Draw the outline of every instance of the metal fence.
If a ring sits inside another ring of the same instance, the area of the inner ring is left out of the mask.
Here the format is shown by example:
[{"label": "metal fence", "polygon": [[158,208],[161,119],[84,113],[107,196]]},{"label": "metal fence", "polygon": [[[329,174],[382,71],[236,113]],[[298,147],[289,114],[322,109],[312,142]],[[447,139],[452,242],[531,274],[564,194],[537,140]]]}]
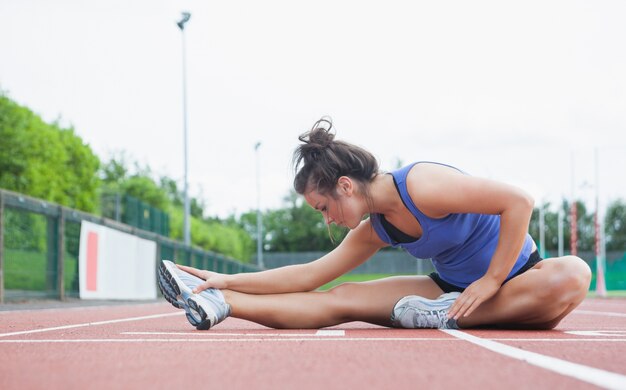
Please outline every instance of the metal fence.
[{"label": "metal fence", "polygon": [[63,300],[68,296],[78,296],[78,255],[81,221],[85,220],[156,242],[157,246],[157,264],[159,259],[170,259],[178,263],[229,274],[244,272],[253,272],[258,270],[257,266],[242,263],[213,252],[190,246],[161,235],[108,219],[68,208],[52,203],[20,194],[0,189],[0,303],[6,300],[20,300],[51,297]]},{"label": "metal fence", "polygon": [[122,195],[118,193],[112,194],[103,194],[101,198],[102,212],[102,216],[144,230],[156,233],[163,236],[169,236],[170,230],[170,223],[168,214],[163,211],[151,206],[140,200],[129,195]]},{"label": "metal fence", "polygon": [[[425,275],[435,270],[430,260],[417,259],[402,250],[381,250],[367,261],[349,273],[356,274],[412,274]],[[626,290],[626,253],[622,251],[611,251],[606,253],[605,270],[605,282],[607,290]],[[263,255],[264,266],[270,269],[289,265],[305,263],[318,259],[328,252],[301,252],[297,253],[279,252],[270,252]],[[596,260],[595,253],[590,251],[584,251],[577,254],[588,263],[593,273],[590,290],[596,290]],[[556,253],[546,252],[546,258],[555,257]]]},{"label": "metal fence", "polygon": [[[378,252],[368,260],[350,272],[352,274],[383,274],[410,275],[418,274],[423,275],[434,271],[434,268],[430,260],[417,259],[409,254],[405,251],[398,249],[386,249]],[[317,259],[325,255],[328,252],[298,252],[294,253],[284,252],[268,252],[263,254],[263,261],[266,268],[270,269],[289,265],[306,263]],[[256,262],[256,257],[252,262]]]}]

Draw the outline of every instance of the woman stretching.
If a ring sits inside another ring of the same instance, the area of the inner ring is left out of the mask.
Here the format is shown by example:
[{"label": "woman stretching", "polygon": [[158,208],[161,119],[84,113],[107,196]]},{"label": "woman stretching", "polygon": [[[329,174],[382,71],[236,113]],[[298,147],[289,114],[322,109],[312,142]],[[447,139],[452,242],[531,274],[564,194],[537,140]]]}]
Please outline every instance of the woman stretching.
[{"label": "woman stretching", "polygon": [[[208,329],[229,316],[249,320],[272,328],[321,328],[352,321],[363,321],[378,325],[406,328],[466,328],[484,325],[528,329],[552,329],[583,300],[589,288],[591,273],[587,264],[575,255],[541,260],[534,242],[527,232],[534,202],[527,193],[510,185],[471,176],[453,167],[433,162],[418,162],[389,173],[380,173],[375,156],[360,147],[335,139],[330,121],[322,119],[298,139],[302,142],[293,154],[296,173],[294,187],[310,206],[321,212],[327,224],[333,223],[351,230],[334,250],[312,262],[253,273],[227,275],[175,264],[164,259],[159,269],[158,282],[164,297],[176,307],[184,309],[190,323],[198,329]],[[431,259],[436,271],[427,276],[396,276],[373,281],[342,284],[323,292],[315,289],[358,267],[383,247],[401,247],[417,258]]]}]

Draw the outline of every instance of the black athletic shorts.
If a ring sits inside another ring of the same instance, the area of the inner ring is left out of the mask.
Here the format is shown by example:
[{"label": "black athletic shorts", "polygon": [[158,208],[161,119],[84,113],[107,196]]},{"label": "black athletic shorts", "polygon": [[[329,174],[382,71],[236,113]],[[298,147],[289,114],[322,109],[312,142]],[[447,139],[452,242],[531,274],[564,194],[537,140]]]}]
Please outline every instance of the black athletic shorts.
[{"label": "black athletic shorts", "polygon": [[[442,279],[437,272],[433,272],[428,275],[445,293],[456,291],[461,293],[465,288],[454,285],[447,282]],[[526,264],[520,269],[510,278],[506,281],[503,284],[521,274],[525,272],[531,268],[536,264],[543,260],[540,256],[537,250],[532,252]]]}]

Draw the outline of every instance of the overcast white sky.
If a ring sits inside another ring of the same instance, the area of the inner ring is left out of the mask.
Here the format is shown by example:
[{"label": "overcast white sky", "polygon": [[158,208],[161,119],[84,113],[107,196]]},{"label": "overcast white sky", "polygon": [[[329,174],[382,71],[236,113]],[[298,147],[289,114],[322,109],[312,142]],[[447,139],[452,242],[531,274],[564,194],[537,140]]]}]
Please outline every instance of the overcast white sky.
[{"label": "overcast white sky", "polygon": [[104,161],[121,151],[153,171],[183,181],[183,162],[181,33],[175,23],[184,9],[193,14],[186,28],[188,75],[189,178],[192,195],[206,199],[208,214],[224,216],[256,208],[255,142],[260,141],[262,208],[276,208],[290,189],[293,176],[289,163],[299,135],[325,114],[333,118],[339,137],[373,151],[386,171],[395,168],[397,161],[433,160],[452,164],[477,176],[484,176],[523,186],[538,199],[556,200],[572,194],[571,155],[576,173],[574,184],[579,196],[590,200],[594,191],[582,183],[594,183],[593,150],[599,148],[599,185],[602,202],[626,195],[626,1],[362,1],[350,0],[285,1],[63,0],[0,0],[0,89],[50,122],[60,117],[63,125],[71,125]]}]

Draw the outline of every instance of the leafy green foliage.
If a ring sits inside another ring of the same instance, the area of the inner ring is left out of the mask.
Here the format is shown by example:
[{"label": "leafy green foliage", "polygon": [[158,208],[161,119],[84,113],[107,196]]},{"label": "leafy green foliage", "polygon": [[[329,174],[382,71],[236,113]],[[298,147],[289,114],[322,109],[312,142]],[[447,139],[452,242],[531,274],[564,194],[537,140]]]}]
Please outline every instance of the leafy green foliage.
[{"label": "leafy green foliage", "polygon": [[99,181],[96,173],[99,167],[99,160],[88,145],[84,144],[80,138],[76,136],[73,129],[64,129],[55,124],[48,124],[27,108],[17,104],[4,95],[0,95],[0,168],[0,187],[58,203],[70,207],[90,212],[96,210]]},{"label": "leafy green foliage", "polygon": [[607,250],[623,250],[626,246],[626,204],[623,200],[619,199],[610,204],[607,210],[605,218],[605,222],[607,246]]},{"label": "leafy green foliage", "polygon": [[[176,181],[167,177],[162,177],[157,180],[153,179],[150,169],[136,166],[135,173],[131,173],[124,155],[113,158],[103,165],[101,172],[103,184],[103,193],[108,194],[114,193],[123,196],[129,195],[155,208],[165,211],[170,217],[170,236],[175,239],[182,240],[183,230],[183,194],[178,188]],[[254,249],[254,245],[251,238],[240,226],[222,223],[221,221],[204,217],[204,203],[193,196],[190,200],[190,219],[191,240],[192,244],[207,250],[215,251],[245,262],[250,260]]]},{"label": "leafy green foliage", "polygon": [[[617,200],[608,207],[604,220],[607,246],[607,250],[623,250],[626,246],[626,204],[621,200]],[[558,212],[553,212],[549,210],[551,204],[547,203],[534,209],[531,220],[529,232],[539,245],[539,207],[544,208],[545,239],[546,250],[553,251],[557,250],[558,246]],[[594,211],[588,211],[584,203],[577,201],[577,225],[578,241],[577,248],[581,251],[595,251],[595,230]],[[561,208],[563,215],[563,229],[564,247],[567,252],[570,247],[571,238],[570,225],[571,220],[570,205],[569,201],[563,200]]]},{"label": "leafy green foliage", "polygon": [[[324,223],[322,215],[307,204],[293,190],[284,200],[285,208],[265,211],[262,216],[264,250],[272,252],[326,251],[332,249],[345,237],[347,230],[333,225],[329,227]],[[257,213],[251,211],[240,216],[238,222],[256,241],[257,231]]]},{"label": "leafy green foliage", "polygon": [[5,208],[4,223],[5,227],[4,238],[4,244],[6,249],[15,249],[31,251],[44,251],[46,248],[46,236],[47,222],[45,217],[36,214]]},{"label": "leafy green foliage", "polygon": [[[97,212],[100,208],[100,195],[118,194],[131,196],[155,208],[169,213],[174,216],[173,230],[175,239],[182,235],[182,195],[178,189],[175,180],[165,177],[155,182],[149,168],[140,168],[135,164],[135,173],[131,174],[126,158],[123,154],[112,159],[101,167],[100,160],[72,129],[61,128],[57,123],[48,124],[27,108],[19,105],[0,92],[0,187],[89,212]],[[212,250],[248,262],[253,251],[253,244],[249,235],[236,225],[226,225],[216,220],[204,219],[204,204],[202,200],[191,198],[191,215],[192,243],[208,250]],[[45,230],[45,221],[30,221],[34,217],[27,214],[7,213],[8,229],[12,229],[10,247],[26,250],[42,250],[44,234],[33,234],[29,229]]]}]

